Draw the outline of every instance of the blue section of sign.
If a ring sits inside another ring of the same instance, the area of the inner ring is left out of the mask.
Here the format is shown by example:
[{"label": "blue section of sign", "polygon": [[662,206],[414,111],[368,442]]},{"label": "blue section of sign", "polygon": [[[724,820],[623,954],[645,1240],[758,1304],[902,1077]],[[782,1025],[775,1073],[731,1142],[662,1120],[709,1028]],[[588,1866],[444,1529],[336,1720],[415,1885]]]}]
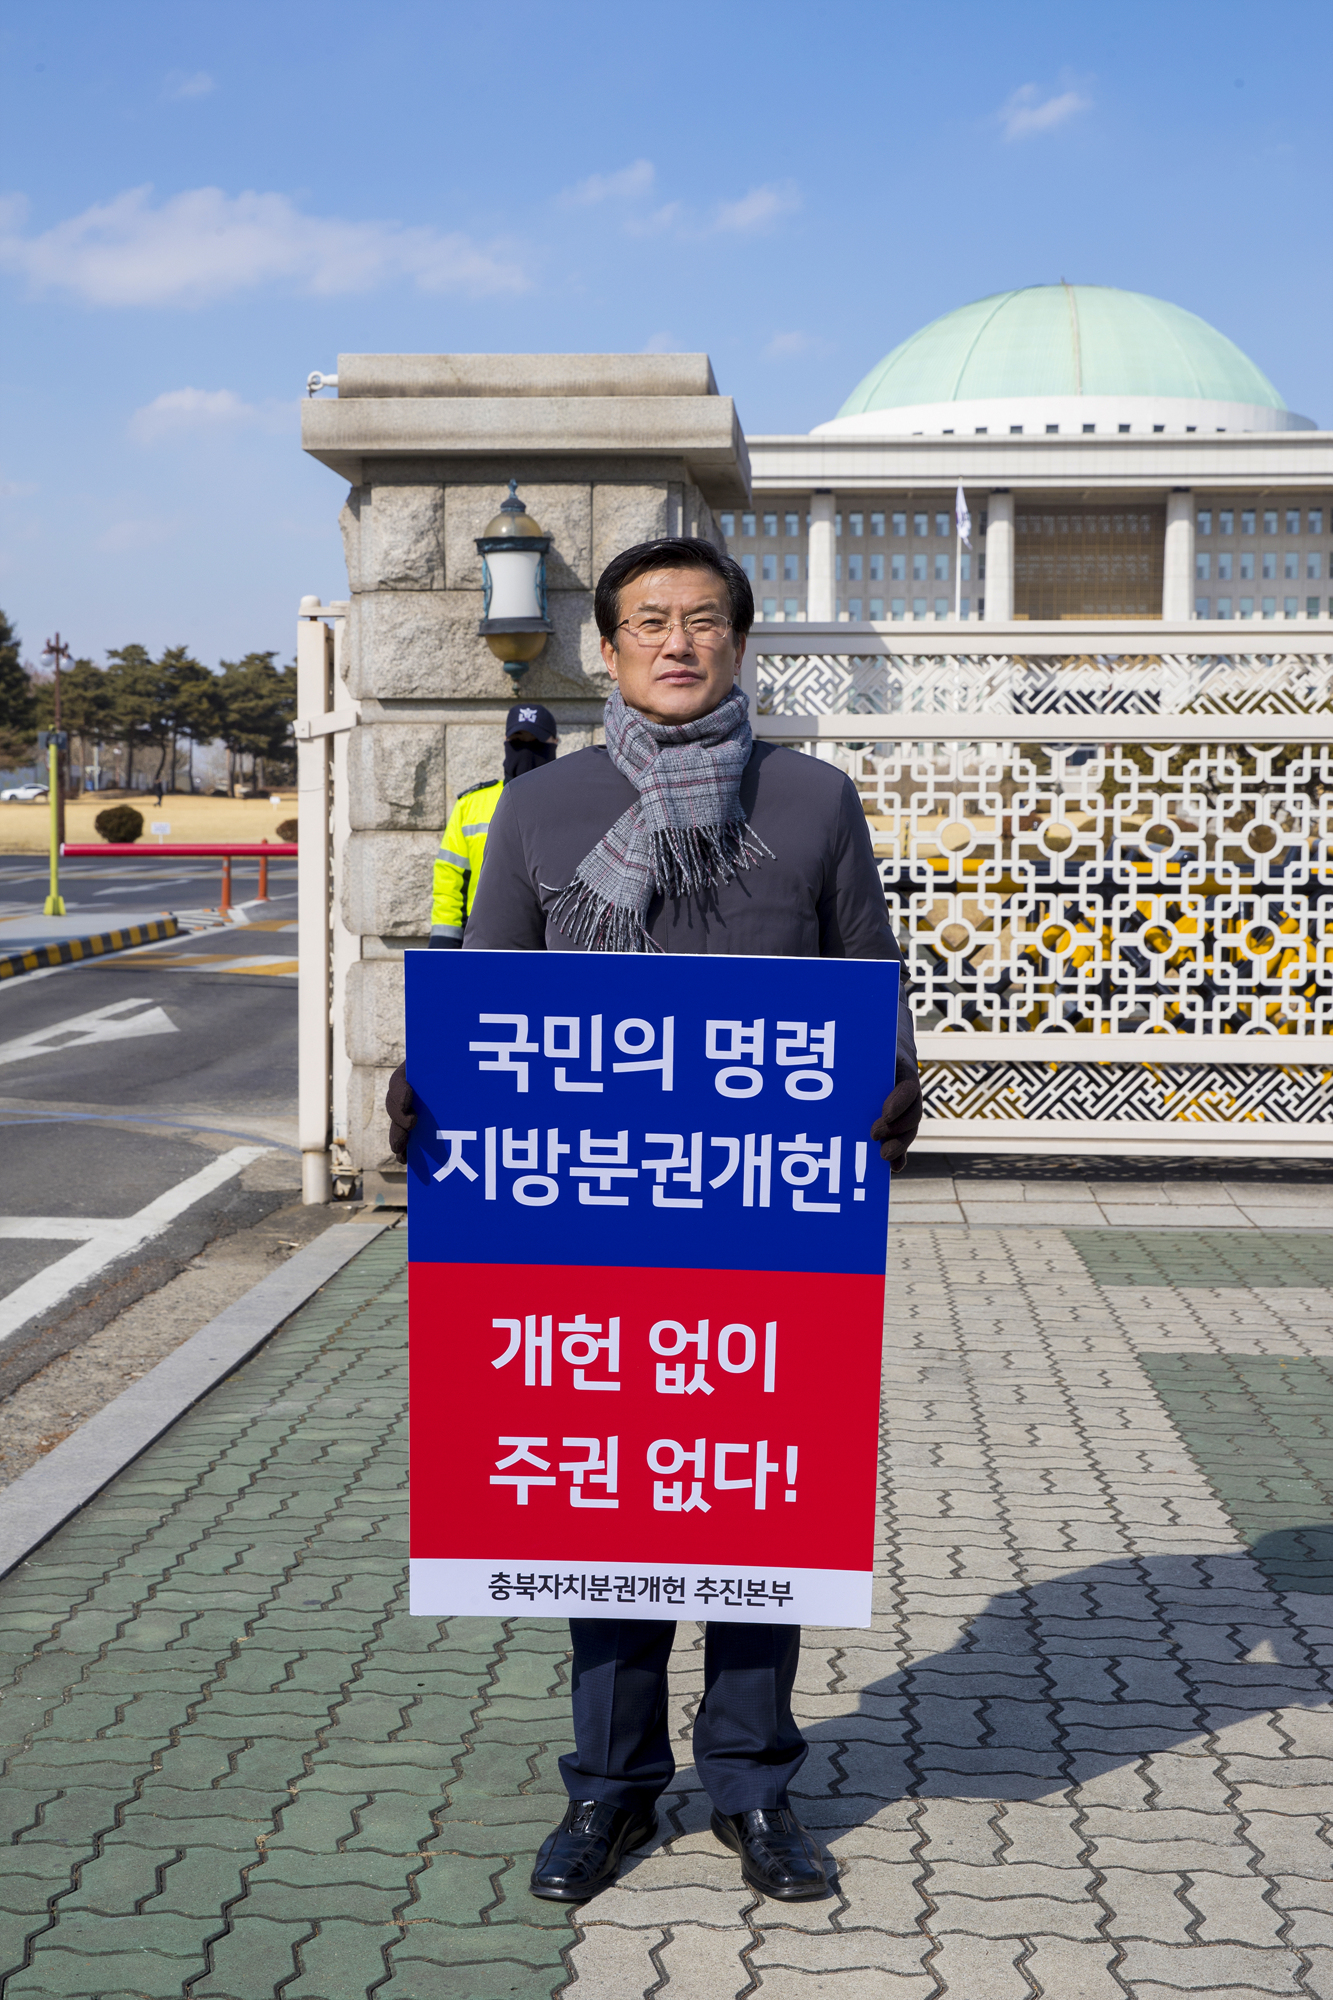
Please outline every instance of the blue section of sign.
[{"label": "blue section of sign", "polygon": [[406,955],[408,1073],[419,1113],[410,1151],[410,1254],[413,1261],[883,1273],[890,1173],[868,1131],[894,1081],[899,966],[895,962],[831,959],[414,951]]}]

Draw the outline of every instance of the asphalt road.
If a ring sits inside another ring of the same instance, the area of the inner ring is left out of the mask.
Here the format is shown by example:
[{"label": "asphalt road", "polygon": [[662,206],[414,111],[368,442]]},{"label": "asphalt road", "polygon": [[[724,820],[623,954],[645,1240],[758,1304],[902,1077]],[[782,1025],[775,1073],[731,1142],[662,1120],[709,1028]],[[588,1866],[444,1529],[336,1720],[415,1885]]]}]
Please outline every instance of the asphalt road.
[{"label": "asphalt road", "polygon": [[[298,1185],[295,865],[270,863],[270,903],[244,907],[252,922],[211,926],[159,945],[14,978],[0,988],[0,1325],[0,1393],[179,1270],[213,1236],[260,1220]],[[87,915],[90,934],[137,916],[174,912],[205,924],[218,895],[219,869],[212,863],[135,859],[66,863],[61,884],[70,915]],[[46,871],[32,856],[0,857],[0,943],[41,905]],[[238,863],[236,894],[254,896],[253,871]]]}]

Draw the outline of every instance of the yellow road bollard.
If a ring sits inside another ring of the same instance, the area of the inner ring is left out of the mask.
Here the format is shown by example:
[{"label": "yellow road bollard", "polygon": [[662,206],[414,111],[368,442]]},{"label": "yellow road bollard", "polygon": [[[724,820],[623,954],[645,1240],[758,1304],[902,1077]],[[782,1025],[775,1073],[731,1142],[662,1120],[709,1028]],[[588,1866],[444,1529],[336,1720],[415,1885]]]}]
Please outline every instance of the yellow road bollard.
[{"label": "yellow road bollard", "polygon": [[59,892],[59,750],[53,733],[48,743],[48,768],[50,815],[50,890],[44,904],[44,914],[62,916],[66,914],[65,904]]}]

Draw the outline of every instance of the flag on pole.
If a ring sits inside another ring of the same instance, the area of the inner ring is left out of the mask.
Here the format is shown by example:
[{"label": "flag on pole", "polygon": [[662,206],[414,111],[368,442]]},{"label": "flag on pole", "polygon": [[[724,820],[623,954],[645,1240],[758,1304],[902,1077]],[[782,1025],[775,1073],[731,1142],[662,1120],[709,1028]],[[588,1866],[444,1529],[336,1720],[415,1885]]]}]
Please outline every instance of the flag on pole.
[{"label": "flag on pole", "polygon": [[970,549],[971,519],[961,482],[956,489],[955,509],[957,526],[961,542]]}]

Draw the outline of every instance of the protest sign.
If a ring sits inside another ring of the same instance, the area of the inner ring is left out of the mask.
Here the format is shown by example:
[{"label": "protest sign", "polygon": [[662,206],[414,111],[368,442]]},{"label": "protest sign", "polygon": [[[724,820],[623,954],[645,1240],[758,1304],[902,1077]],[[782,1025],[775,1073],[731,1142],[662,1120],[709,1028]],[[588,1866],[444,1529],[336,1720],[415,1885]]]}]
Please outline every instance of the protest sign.
[{"label": "protest sign", "polygon": [[898,968],[892,961],[423,951],[406,955],[407,1065],[418,1108],[409,1159],[413,1611],[422,1614],[551,1614],[867,1625],[870,1609],[889,1170],[868,1133],[894,1078]]}]

